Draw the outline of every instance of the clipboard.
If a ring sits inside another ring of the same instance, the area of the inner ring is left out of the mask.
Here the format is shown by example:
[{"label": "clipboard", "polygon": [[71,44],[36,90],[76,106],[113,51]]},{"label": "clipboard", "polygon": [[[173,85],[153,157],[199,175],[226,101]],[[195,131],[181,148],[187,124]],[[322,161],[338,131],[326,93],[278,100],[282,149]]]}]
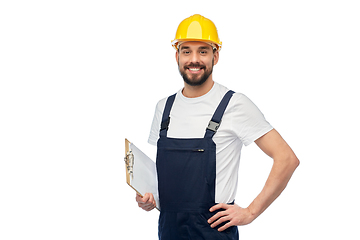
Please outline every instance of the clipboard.
[{"label": "clipboard", "polygon": [[125,160],[126,180],[127,184],[133,189],[142,197],[148,192],[153,194],[156,203],[156,207],[160,212],[160,206],[159,202],[158,189],[157,175],[155,162],[151,160],[151,159],[132,143],[127,139],[125,139],[125,155],[124,162]]}]

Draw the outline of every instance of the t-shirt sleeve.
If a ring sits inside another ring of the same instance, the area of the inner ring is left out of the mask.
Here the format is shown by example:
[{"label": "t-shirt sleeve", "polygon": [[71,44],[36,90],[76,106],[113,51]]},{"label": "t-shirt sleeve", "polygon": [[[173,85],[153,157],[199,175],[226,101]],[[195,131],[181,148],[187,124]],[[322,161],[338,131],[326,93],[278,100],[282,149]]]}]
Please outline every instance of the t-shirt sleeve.
[{"label": "t-shirt sleeve", "polygon": [[159,137],[160,125],[162,117],[163,109],[164,111],[165,103],[166,99],[162,99],[164,100],[160,100],[156,106],[152,124],[148,140],[148,144],[149,143],[156,146]]},{"label": "t-shirt sleeve", "polygon": [[247,146],[268,132],[274,128],[266,121],[264,116],[257,106],[247,97],[244,95],[236,92],[235,97],[235,102],[234,117],[232,118],[233,122],[232,123],[236,134],[244,144],[246,146]]}]

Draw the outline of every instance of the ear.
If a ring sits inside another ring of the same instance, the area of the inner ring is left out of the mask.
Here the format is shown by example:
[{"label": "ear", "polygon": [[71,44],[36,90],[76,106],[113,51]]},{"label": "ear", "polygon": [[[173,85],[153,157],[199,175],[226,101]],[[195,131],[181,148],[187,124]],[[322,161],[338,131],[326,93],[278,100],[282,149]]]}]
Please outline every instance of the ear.
[{"label": "ear", "polygon": [[215,66],[218,62],[219,58],[219,51],[215,51],[214,56],[214,64]]},{"label": "ear", "polygon": [[179,61],[178,57],[179,55],[178,50],[176,50],[176,54],[175,55],[177,63],[178,64],[179,64],[178,59]]}]

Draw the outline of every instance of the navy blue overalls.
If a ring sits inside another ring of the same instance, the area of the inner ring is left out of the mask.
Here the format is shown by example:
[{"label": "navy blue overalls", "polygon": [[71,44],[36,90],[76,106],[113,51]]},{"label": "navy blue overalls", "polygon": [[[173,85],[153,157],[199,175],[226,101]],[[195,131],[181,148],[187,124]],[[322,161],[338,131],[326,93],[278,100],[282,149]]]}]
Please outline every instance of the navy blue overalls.
[{"label": "navy blue overalls", "polygon": [[220,233],[217,229],[225,223],[213,229],[206,221],[217,212],[210,213],[209,209],[215,205],[216,161],[216,145],[212,139],[220,124],[224,112],[234,92],[229,90],[225,95],[213,115],[205,134],[204,138],[200,138],[180,139],[167,137],[167,132],[170,120],[170,113],[176,94],[173,95],[168,98],[164,109],[160,131],[160,137],[157,143],[157,159],[156,163],[158,178],[158,183],[159,197],[161,210],[159,220],[159,239],[162,240],[223,240],[238,240],[238,230],[236,226],[231,227]]}]

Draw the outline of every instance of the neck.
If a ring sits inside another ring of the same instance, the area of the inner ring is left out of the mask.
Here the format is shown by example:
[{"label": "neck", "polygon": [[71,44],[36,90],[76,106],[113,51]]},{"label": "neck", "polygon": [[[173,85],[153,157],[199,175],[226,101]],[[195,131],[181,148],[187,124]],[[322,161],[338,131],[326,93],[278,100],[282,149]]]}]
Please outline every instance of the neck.
[{"label": "neck", "polygon": [[210,91],[214,84],[214,82],[211,77],[210,75],[206,82],[199,86],[193,86],[189,85],[186,83],[184,83],[184,87],[182,91],[182,93],[185,97],[190,98],[194,98],[199,97],[204,95]]}]

